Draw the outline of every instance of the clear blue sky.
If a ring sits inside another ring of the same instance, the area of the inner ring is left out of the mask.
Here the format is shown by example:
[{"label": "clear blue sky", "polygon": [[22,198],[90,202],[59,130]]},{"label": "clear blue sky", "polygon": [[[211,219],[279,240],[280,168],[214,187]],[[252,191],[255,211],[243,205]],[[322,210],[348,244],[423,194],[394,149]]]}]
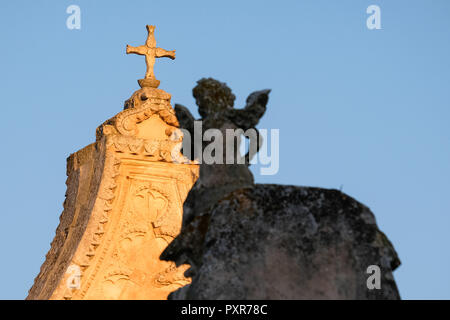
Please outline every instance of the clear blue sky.
[{"label": "clear blue sky", "polygon": [[[255,176],[258,182],[339,188],[373,209],[380,227],[392,241],[400,256],[403,265],[394,273],[403,299],[450,298],[450,1],[375,0],[238,1],[0,1],[2,122],[0,127],[2,152],[0,159],[2,209],[0,223],[0,298],[21,299],[25,297],[42,263],[57,226],[64,201],[66,157],[95,140],[95,127],[122,109],[123,103],[138,87],[136,80],[145,74],[144,57],[125,55],[125,45],[143,45],[146,35],[145,24],[155,24],[158,46],[177,50],[177,60],[159,59],[155,71],[163,89],[172,94],[172,102],[185,104],[197,115],[191,90],[199,78],[211,76],[229,84],[237,96],[236,107],[242,107],[250,91],[272,88],[267,112],[258,127],[280,129],[280,171],[274,176]],[[66,29],[66,9],[71,3],[81,7],[81,30]],[[366,8],[373,3],[381,7],[381,30],[368,30]]]}]

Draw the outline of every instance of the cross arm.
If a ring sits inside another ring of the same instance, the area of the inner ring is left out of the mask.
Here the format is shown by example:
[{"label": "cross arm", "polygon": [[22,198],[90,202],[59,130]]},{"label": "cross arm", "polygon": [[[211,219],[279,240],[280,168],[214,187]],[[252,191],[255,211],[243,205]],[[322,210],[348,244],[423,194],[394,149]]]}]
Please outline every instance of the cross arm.
[{"label": "cross arm", "polygon": [[141,46],[135,47],[127,45],[126,49],[126,53],[128,54],[132,53],[141,55],[145,55],[145,54],[147,51],[147,47],[143,45]]},{"label": "cross arm", "polygon": [[175,50],[170,51],[160,48],[156,48],[155,56],[159,58],[162,57],[167,57],[173,60],[174,58],[175,60]]}]

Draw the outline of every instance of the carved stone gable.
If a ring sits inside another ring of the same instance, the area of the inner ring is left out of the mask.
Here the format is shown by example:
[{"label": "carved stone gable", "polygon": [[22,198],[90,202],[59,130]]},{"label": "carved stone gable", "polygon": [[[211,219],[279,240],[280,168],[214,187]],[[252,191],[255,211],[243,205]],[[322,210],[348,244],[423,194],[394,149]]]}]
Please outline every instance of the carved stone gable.
[{"label": "carved stone gable", "polygon": [[66,200],[54,241],[34,285],[30,290],[28,299],[166,299],[169,293],[189,283],[190,279],[183,277],[188,265],[176,267],[174,263],[160,260],[160,255],[167,246],[178,234],[181,228],[184,200],[198,176],[198,165],[190,163],[180,152],[182,142],[180,134],[174,134],[179,126],[170,102],[170,95],[160,89],[145,87],[137,91],[126,101],[124,110],[98,127],[96,142],[70,156],[68,160],[68,174]]}]

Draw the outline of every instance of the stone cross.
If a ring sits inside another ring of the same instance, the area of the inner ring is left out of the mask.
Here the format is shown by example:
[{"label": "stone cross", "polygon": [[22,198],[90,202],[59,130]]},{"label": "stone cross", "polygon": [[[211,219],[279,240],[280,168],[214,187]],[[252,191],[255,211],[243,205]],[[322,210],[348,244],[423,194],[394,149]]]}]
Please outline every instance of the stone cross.
[{"label": "stone cross", "polygon": [[127,45],[126,49],[126,53],[128,54],[132,53],[145,56],[147,68],[146,74],[144,79],[137,80],[141,87],[149,87],[158,88],[160,81],[155,78],[154,73],[154,68],[155,58],[167,57],[171,59],[175,59],[175,50],[170,51],[160,48],[156,47],[156,42],[154,34],[155,26],[147,25],[148,36],[145,45],[134,47]]}]

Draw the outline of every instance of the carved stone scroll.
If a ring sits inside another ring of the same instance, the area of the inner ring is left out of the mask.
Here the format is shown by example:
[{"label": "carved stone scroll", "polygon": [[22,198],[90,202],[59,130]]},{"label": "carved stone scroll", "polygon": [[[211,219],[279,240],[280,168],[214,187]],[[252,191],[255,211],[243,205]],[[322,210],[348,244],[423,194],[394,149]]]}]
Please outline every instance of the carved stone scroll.
[{"label": "carved stone scroll", "polygon": [[192,163],[179,152],[182,141],[173,133],[177,130],[178,122],[170,103],[170,95],[160,89],[145,87],[134,93],[126,103],[124,110],[97,128],[97,141],[68,157],[66,199],[54,240],[27,299],[166,299],[169,293],[189,283],[190,279],[183,277],[188,265],[176,267],[174,263],[160,260],[160,254],[179,233],[181,226],[184,200],[198,177],[198,165]]}]

